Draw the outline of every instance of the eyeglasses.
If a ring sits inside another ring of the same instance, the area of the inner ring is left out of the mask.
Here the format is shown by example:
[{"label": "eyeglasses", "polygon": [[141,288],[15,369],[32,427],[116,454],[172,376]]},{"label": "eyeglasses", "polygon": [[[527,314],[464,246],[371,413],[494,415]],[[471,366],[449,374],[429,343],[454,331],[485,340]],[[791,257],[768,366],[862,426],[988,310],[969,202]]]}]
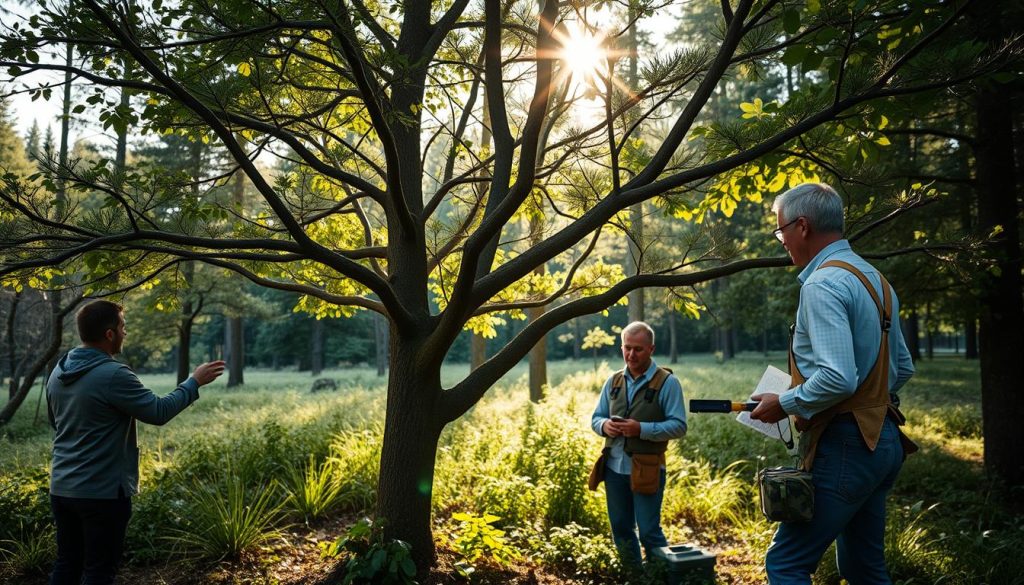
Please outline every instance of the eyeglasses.
[{"label": "eyeglasses", "polygon": [[795,219],[780,227],[772,231],[772,233],[779,242],[783,242],[783,231],[790,226],[794,224],[798,221],[804,217],[800,216]]}]

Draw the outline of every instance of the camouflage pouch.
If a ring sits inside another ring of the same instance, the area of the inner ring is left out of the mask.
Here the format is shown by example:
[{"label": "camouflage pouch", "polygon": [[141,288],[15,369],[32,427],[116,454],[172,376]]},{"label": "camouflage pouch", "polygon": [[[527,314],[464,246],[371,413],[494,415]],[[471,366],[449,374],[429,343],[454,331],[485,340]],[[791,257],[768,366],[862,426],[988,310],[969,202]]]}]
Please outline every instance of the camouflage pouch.
[{"label": "camouflage pouch", "polygon": [[811,473],[791,467],[777,467],[759,470],[756,478],[760,496],[762,512],[768,520],[783,522],[806,522],[812,520],[814,507],[814,490]]}]

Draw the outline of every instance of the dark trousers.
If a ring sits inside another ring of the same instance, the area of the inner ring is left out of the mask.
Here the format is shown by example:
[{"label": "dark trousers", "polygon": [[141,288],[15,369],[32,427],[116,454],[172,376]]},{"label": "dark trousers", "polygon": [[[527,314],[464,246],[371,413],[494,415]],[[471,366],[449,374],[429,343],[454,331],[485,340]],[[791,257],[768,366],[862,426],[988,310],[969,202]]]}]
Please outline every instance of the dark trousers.
[{"label": "dark trousers", "polygon": [[57,556],[49,581],[50,585],[108,585],[113,583],[121,559],[126,529],[131,513],[131,499],[127,497],[116,499],[96,499],[74,498],[51,495],[51,507],[56,526]]}]

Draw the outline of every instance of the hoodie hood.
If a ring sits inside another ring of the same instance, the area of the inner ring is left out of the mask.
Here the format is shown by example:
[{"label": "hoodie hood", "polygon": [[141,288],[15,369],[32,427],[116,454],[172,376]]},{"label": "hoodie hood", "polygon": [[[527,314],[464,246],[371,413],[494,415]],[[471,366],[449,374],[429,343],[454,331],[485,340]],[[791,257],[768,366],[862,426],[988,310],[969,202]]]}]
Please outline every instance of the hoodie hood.
[{"label": "hoodie hood", "polygon": [[96,367],[105,363],[114,361],[110,355],[98,349],[81,347],[71,349],[60,361],[59,364],[61,371],[59,378],[64,384],[68,384],[72,383]]}]

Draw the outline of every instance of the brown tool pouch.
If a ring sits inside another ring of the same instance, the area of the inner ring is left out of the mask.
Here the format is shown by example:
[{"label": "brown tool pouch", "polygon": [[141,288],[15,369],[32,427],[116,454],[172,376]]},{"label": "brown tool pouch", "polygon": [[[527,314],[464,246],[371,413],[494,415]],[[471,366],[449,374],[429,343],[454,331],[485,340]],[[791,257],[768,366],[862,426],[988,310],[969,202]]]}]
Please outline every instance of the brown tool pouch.
[{"label": "brown tool pouch", "polygon": [[590,472],[588,480],[588,489],[595,492],[602,481],[603,482],[605,478],[605,471],[608,455],[610,451],[610,447],[605,447]]},{"label": "brown tool pouch", "polygon": [[633,454],[631,460],[632,464],[630,478],[631,489],[634,493],[647,495],[656,493],[660,486],[661,468],[665,461],[665,454]]}]

